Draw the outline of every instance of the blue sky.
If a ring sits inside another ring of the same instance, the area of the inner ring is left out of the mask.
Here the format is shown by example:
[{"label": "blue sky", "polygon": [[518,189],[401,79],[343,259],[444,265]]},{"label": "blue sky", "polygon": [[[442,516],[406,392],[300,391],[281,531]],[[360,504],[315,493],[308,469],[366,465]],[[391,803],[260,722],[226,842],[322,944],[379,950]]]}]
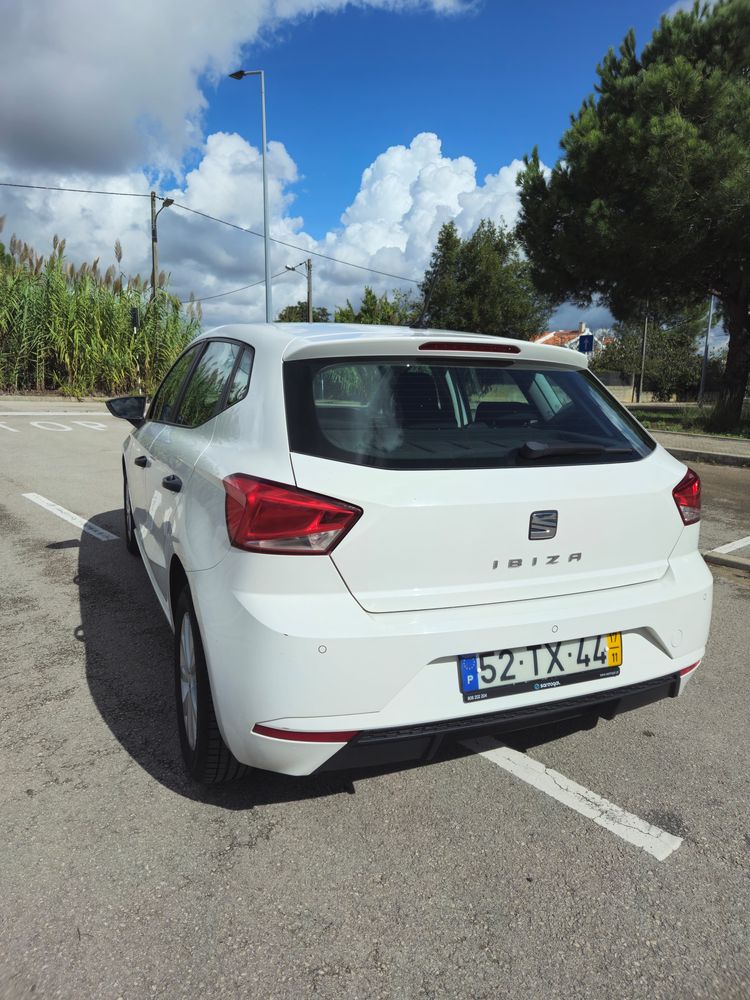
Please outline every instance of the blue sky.
[{"label": "blue sky", "polygon": [[[362,170],[387,146],[409,143],[418,132],[434,132],[442,139],[445,156],[469,156],[475,161],[479,178],[538,146],[543,160],[550,165],[559,157],[559,138],[595,82],[595,66],[611,45],[617,47],[632,26],[641,44],[647,40],[666,6],[659,0],[635,0],[629,3],[567,2],[506,3],[501,0],[486,0],[475,12],[456,16],[355,9],[303,19],[270,35],[263,43],[244,47],[243,67],[265,69],[269,138],[281,139],[305,176],[297,186],[295,209],[304,216],[306,230],[318,238],[338,222],[338,216],[356,195]],[[223,80],[210,94],[206,129],[236,131],[258,144],[257,80]]]},{"label": "blue sky", "polygon": [[[148,194],[151,187],[186,207],[259,231],[263,228],[258,80],[231,81],[226,74],[239,67],[266,71],[271,235],[300,249],[272,245],[274,312],[304,295],[304,281],[284,269],[318,252],[358,265],[360,269],[314,257],[315,304],[333,306],[359,300],[366,282],[380,294],[396,287],[416,290],[442,224],[450,218],[467,237],[484,216],[513,226],[519,209],[515,180],[522,156],[538,144],[543,161],[551,166],[559,156],[559,138],[595,83],[595,64],[634,27],[641,48],[665,11],[665,0],[635,0],[627,5],[586,0],[540,0],[528,4],[487,0],[216,0],[210,5],[193,0],[102,0],[101,16],[92,19],[88,0],[39,0],[33,5],[12,5],[5,13],[0,49],[5,81],[0,91],[0,180]],[[202,298],[206,325],[264,317],[263,241],[174,206],[159,219],[160,262],[177,296]],[[7,215],[6,227],[44,253],[55,231],[67,239],[67,256],[74,262],[99,256],[104,269],[111,262],[114,240],[120,239],[127,273],[149,273],[150,249],[147,201],[0,188],[0,215]],[[585,318],[594,326],[608,323],[607,311],[564,306],[551,324],[568,328]]]}]

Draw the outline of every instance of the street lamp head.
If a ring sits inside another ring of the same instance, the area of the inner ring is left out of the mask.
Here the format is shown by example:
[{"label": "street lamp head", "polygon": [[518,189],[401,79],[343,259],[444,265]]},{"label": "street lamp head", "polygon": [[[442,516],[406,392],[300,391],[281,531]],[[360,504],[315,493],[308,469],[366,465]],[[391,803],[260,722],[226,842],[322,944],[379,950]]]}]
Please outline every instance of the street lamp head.
[{"label": "street lamp head", "polygon": [[239,70],[229,74],[230,78],[241,80],[245,75],[245,70]]},{"label": "street lamp head", "polygon": [[165,208],[169,207],[174,204],[174,200],[170,198],[164,198],[163,201],[163,206],[161,207]]}]

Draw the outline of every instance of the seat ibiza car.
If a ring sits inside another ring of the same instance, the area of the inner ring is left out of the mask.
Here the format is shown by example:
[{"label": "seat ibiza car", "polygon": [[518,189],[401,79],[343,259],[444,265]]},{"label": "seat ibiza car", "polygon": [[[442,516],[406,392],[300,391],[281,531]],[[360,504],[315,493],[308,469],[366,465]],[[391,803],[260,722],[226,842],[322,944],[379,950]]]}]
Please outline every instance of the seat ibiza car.
[{"label": "seat ibiza car", "polygon": [[700,479],[659,446],[587,369],[585,358],[570,350],[484,336],[384,327],[264,324],[221,327],[196,339],[178,358],[147,408],[142,398],[112,400],[110,410],[136,424],[124,444],[122,460],[127,547],[141,556],[159,602],[174,631],[177,720],[187,769],[201,783],[228,780],[248,766],[296,775],[365,764],[430,758],[443,738],[503,732],[571,718],[595,719],[680,693],[704,654],[711,612],[712,579],[699,553]]}]

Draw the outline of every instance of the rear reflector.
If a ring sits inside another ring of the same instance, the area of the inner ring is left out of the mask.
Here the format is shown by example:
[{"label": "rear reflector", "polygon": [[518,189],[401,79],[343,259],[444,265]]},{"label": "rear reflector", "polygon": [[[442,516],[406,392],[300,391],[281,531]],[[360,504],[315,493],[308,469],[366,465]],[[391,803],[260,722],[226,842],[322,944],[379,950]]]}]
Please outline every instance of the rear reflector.
[{"label": "rear reflector", "polygon": [[520,348],[514,345],[506,344],[489,344],[474,342],[462,342],[449,341],[445,342],[428,342],[419,345],[419,350],[430,351],[442,351],[492,353],[512,354],[516,354],[520,353]]},{"label": "rear reflector", "polygon": [[362,514],[362,509],[343,502],[283,485],[240,474],[234,474],[224,479],[226,524],[231,545],[245,550],[276,554],[326,555],[335,547]]},{"label": "rear reflector", "polygon": [[695,663],[687,667],[680,670],[679,673],[680,676],[684,676],[694,670],[699,666],[702,661],[700,660]]},{"label": "rear reflector", "polygon": [[684,524],[688,525],[699,521],[701,516],[701,485],[699,476],[689,468],[686,475],[673,490],[673,496]]},{"label": "rear reflector", "polygon": [[278,729],[260,724],[256,724],[251,732],[276,739],[299,742],[320,743],[347,743],[357,735],[358,731],[324,732],[307,732]]}]

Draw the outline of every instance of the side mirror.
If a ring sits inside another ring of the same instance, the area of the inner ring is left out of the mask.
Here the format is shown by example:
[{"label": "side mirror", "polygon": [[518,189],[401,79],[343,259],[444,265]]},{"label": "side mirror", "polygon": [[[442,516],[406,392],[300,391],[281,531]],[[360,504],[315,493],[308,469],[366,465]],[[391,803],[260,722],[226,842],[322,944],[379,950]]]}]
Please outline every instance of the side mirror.
[{"label": "side mirror", "polygon": [[147,400],[145,396],[131,396],[111,399],[106,401],[107,408],[112,415],[127,420],[137,428],[141,426],[145,421],[145,413]]}]

